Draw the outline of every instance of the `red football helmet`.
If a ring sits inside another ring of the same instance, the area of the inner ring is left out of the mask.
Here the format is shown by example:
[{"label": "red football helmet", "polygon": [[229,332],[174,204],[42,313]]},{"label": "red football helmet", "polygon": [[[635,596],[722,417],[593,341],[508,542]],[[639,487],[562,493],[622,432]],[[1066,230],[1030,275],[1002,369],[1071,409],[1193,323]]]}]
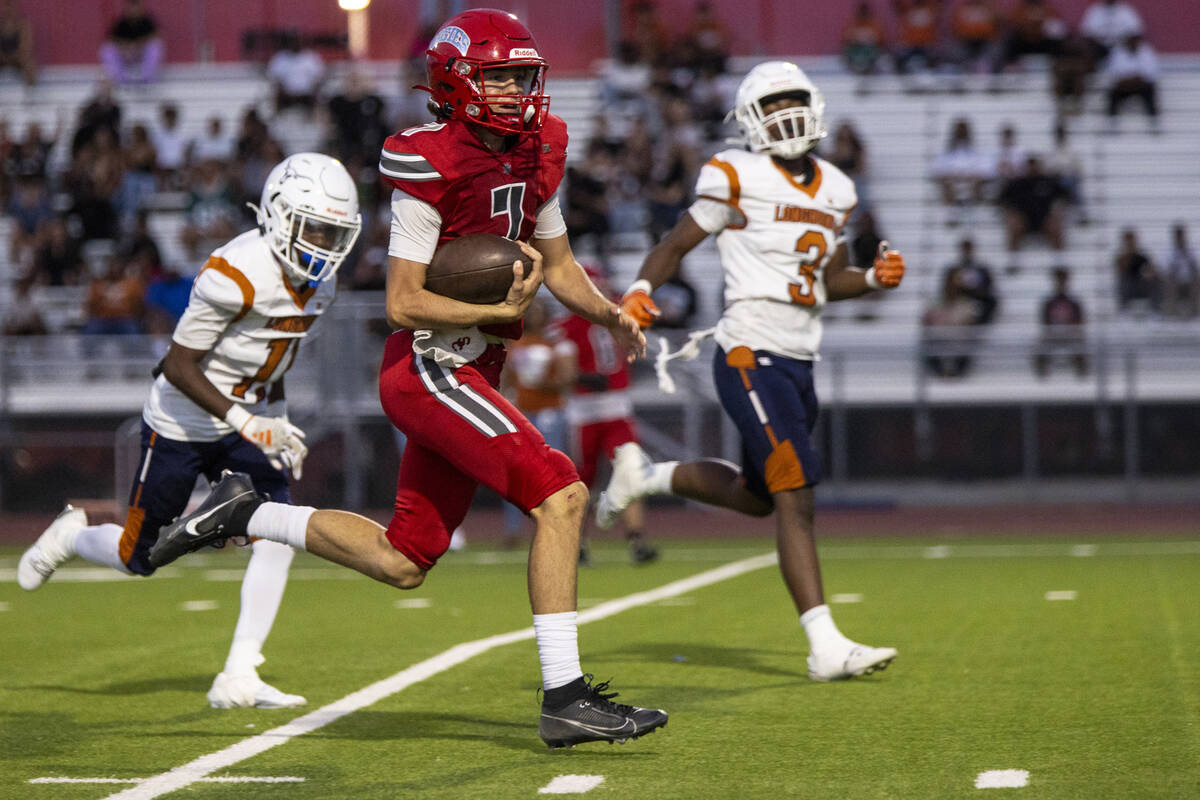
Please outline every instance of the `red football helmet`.
[{"label": "red football helmet", "polygon": [[[459,119],[503,135],[537,132],[542,127],[551,98],[544,94],[544,77],[547,67],[529,30],[511,13],[495,9],[473,9],[451,17],[435,34],[426,52],[428,87],[419,87],[431,92],[435,113],[440,117]],[[509,70],[508,76],[517,84],[517,92],[485,95],[484,72],[497,69]]]}]

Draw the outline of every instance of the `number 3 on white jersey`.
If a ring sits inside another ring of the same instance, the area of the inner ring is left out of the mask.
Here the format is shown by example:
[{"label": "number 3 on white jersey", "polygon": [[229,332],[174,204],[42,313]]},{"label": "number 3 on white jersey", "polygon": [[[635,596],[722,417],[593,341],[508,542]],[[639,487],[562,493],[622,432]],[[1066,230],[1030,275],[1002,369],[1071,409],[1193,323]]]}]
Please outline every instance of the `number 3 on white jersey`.
[{"label": "number 3 on white jersey", "polygon": [[810,230],[801,236],[797,241],[795,248],[801,255],[798,271],[798,282],[789,284],[789,294],[793,303],[806,306],[815,305],[816,299],[813,290],[816,266],[821,263],[827,251],[827,246],[825,236],[818,231]]}]

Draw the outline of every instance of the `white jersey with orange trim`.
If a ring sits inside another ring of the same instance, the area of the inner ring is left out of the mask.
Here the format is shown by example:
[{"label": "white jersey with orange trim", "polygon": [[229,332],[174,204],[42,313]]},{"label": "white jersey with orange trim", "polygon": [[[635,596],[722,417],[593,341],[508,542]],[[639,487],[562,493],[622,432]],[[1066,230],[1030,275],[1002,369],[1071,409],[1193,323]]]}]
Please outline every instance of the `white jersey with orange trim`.
[{"label": "white jersey with orange trim", "polygon": [[823,271],[844,239],[843,228],[857,201],[854,183],[839,168],[812,155],[813,173],[807,184],[783,170],[769,155],[730,149],[717,154],[701,168],[696,187],[696,198],[688,213],[704,231],[715,235],[725,276],[725,308],[716,330],[716,340],[727,352],[738,345],[800,359],[817,359],[822,333],[821,314],[826,298]]},{"label": "white jersey with orange trim", "polygon": [[[312,286],[295,287],[259,232],[247,231],[213,252],[195,281],[187,308],[176,327],[171,340],[182,346],[209,352],[200,363],[205,376],[227,398],[245,406],[252,413],[261,413],[272,383],[282,377],[294,360],[301,340],[332,303],[337,289],[335,276]],[[160,374],[143,409],[143,421],[164,437],[183,441],[214,441],[234,431],[230,425],[206,412]]]}]

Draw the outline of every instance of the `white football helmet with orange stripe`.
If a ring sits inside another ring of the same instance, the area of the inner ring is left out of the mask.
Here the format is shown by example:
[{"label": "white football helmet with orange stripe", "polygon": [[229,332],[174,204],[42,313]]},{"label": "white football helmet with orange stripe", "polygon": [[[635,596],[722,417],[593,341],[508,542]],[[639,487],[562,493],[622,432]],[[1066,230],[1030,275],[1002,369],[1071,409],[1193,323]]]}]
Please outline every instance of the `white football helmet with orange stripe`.
[{"label": "white football helmet with orange stripe", "polygon": [[361,230],[361,221],[356,184],[340,161],[324,154],[308,152],[289,156],[273,168],[264,185],[259,207],[254,206],[260,230],[272,250],[288,270],[303,281],[322,281],[334,275],[351,250]]},{"label": "white football helmet with orange stripe", "polygon": [[[811,150],[828,133],[823,120],[825,105],[823,94],[797,65],[784,61],[769,61],[755,66],[743,79],[736,93],[735,107],[727,118],[735,118],[743,138],[730,141],[747,145],[752,152],[764,152],[787,159],[795,158]],[[803,103],[767,113],[763,109],[770,101],[791,96]]]}]

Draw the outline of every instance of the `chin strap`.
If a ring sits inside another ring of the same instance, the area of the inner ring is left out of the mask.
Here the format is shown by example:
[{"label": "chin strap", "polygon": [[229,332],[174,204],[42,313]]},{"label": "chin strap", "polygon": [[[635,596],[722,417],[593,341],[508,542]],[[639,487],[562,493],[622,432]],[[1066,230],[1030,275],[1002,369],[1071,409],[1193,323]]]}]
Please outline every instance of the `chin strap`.
[{"label": "chin strap", "polygon": [[689,333],[688,340],[677,350],[671,353],[669,341],[665,337],[659,336],[659,343],[660,349],[655,358],[655,370],[660,390],[669,394],[675,394],[677,389],[674,380],[670,375],[668,365],[671,360],[680,359],[687,361],[693,360],[699,355],[701,346],[705,340],[714,335],[716,327],[700,330]]}]

